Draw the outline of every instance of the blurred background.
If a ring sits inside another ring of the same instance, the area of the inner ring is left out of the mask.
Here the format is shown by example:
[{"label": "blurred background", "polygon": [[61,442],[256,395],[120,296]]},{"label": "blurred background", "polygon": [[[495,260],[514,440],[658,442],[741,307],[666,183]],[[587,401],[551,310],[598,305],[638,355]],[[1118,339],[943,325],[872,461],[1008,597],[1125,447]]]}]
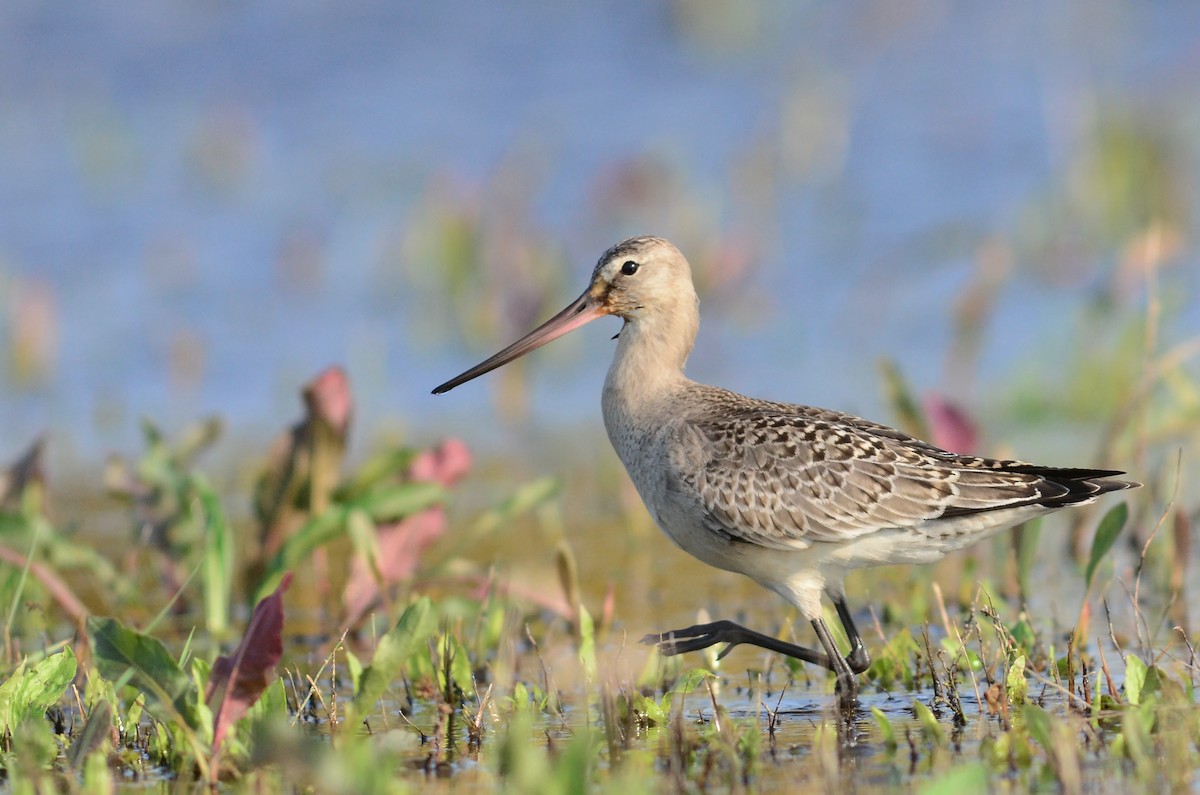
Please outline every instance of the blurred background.
[{"label": "blurred background", "polygon": [[[515,366],[436,399],[429,389],[525,332],[578,294],[600,252],[627,234],[666,235],[691,258],[701,292],[703,325],[689,375],[758,396],[829,406],[894,423],[878,362],[891,359],[918,395],[940,395],[987,421],[980,447],[994,453],[1012,426],[1033,429],[1020,454],[1070,464],[1061,429],[1086,424],[1070,452],[1096,450],[1098,430],[1145,367],[1145,353],[1188,341],[1200,326],[1195,238],[1200,150],[1200,17],[1189,4],[1102,0],[1047,4],[962,4],[932,0],[817,4],[764,0],[588,3],[198,2],[8,2],[0,6],[0,454],[12,458],[38,433],[49,430],[51,460],[66,468],[137,447],[141,416],[170,429],[215,413],[232,429],[220,446],[261,445],[300,412],[297,389],[327,364],[345,365],[357,399],[352,450],[392,437],[422,444],[453,433],[486,452],[586,433],[605,457],[598,398],[617,323],[598,323]],[[1146,334],[1145,306],[1156,311],[1153,335]]]}]

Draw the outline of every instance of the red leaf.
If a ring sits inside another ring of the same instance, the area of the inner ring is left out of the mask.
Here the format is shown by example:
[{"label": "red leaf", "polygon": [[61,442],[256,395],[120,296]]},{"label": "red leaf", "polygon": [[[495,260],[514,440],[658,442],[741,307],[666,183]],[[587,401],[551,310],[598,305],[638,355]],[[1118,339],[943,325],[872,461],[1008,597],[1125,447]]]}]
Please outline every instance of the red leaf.
[{"label": "red leaf", "polygon": [[206,701],[213,714],[213,751],[219,747],[230,726],[245,715],[261,695],[272,679],[275,667],[282,655],[282,632],[284,617],[282,594],[291,583],[292,573],[287,572],[276,590],[257,604],[241,642],[231,655],[218,657],[213,666],[205,694]]}]

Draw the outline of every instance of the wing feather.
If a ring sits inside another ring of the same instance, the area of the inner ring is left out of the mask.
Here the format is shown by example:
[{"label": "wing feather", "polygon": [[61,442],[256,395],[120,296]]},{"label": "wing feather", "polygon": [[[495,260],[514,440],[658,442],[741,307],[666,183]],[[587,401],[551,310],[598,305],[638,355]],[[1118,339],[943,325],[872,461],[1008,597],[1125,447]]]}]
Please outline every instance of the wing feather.
[{"label": "wing feather", "polygon": [[1091,500],[1098,494],[1135,485],[1111,478],[1124,473],[1100,470],[1048,468],[1018,461],[956,455],[885,426],[840,413],[806,407],[753,400],[707,387],[705,414],[681,420],[669,452],[672,487],[698,499],[707,514],[706,522],[732,537],[769,546],[788,547],[819,541],[841,541],[884,528],[917,528],[931,520],[1029,505],[1052,508]]}]

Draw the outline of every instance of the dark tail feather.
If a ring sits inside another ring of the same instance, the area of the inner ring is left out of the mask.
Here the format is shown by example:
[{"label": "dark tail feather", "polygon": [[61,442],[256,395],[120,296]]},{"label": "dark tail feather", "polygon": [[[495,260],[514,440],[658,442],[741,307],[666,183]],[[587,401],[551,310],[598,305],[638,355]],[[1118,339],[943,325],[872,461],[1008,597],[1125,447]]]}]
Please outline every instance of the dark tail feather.
[{"label": "dark tail feather", "polygon": [[1048,483],[1060,487],[1062,491],[1036,503],[1049,507],[1065,506],[1089,502],[1106,493],[1141,487],[1142,483],[1118,479],[1125,471],[1111,470],[1025,466],[1012,468],[1011,470],[1041,477]]}]

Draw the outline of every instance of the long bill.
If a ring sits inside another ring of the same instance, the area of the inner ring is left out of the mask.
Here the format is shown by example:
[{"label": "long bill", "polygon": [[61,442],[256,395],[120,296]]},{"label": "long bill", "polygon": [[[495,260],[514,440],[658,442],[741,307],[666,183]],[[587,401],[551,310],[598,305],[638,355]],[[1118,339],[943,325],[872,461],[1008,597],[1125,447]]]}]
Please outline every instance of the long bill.
[{"label": "long bill", "polygon": [[435,388],[432,394],[442,394],[462,384],[501,366],[590,322],[609,313],[600,300],[592,296],[590,288],[574,302],[540,326],[525,336],[491,357]]}]

